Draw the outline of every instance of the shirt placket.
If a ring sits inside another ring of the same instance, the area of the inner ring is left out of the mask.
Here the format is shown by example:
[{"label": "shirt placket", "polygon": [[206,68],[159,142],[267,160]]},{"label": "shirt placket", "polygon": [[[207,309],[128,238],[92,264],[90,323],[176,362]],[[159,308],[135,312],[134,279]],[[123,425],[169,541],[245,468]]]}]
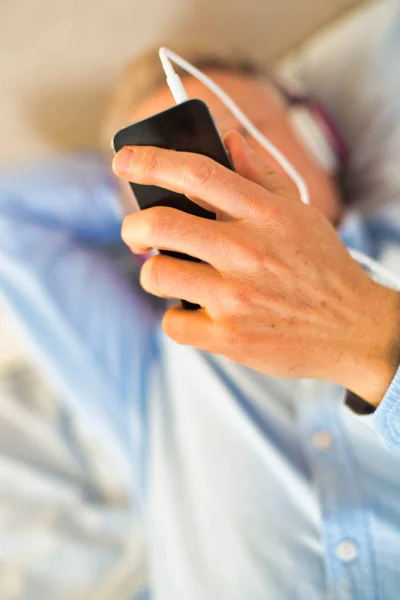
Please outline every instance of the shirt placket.
[{"label": "shirt placket", "polygon": [[358,466],[351,442],[341,419],[341,414],[344,391],[339,386],[308,380],[301,380],[298,386],[298,394],[297,413],[303,447],[319,502],[320,507],[327,579],[327,597],[332,600],[378,600],[379,596],[376,578],[376,569],[373,543],[369,520],[369,508],[367,504],[367,496],[363,492],[362,474]]}]

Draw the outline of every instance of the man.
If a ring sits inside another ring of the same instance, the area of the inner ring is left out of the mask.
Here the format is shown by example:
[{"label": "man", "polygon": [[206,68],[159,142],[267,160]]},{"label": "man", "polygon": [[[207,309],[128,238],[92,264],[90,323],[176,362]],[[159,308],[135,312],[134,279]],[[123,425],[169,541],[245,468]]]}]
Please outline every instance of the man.
[{"label": "man", "polygon": [[[104,253],[104,247],[116,246],[122,221],[116,184],[101,161],[91,158],[64,162],[43,170],[20,171],[4,181],[2,192],[6,265],[3,293],[37,342],[37,349],[74,409],[92,423],[93,433],[115,457],[115,471],[129,468],[145,525],[149,574],[146,589],[131,589],[159,599],[251,599],[396,598],[400,584],[398,560],[400,553],[399,384],[399,295],[385,282],[376,282],[351,258],[341,240],[363,249],[371,234],[361,219],[354,237],[354,214],[347,220],[336,179],[328,176],[298,139],[288,123],[286,99],[263,77],[209,63],[207,70],[300,171],[310,188],[311,206],[301,205],[296,190],[274,161],[249,138],[247,143],[237,132],[237,123],[211,94],[190,77],[183,80],[189,95],[203,98],[212,111],[236,170],[228,171],[202,157],[149,148],[123,149],[114,160],[114,170],[121,178],[180,191],[217,213],[217,221],[209,222],[166,208],[130,213],[123,222],[122,238],[135,254],[146,253],[151,248],[169,248],[203,259],[198,265],[163,256],[151,256],[140,269],[140,284],[152,295],[198,302],[203,308],[193,313],[171,306],[165,314],[138,291],[139,272],[131,285]],[[155,86],[122,120],[138,120],[172,105],[168,88]],[[37,565],[30,567],[34,583],[40,587],[44,574]],[[64,201],[55,208],[54,197],[62,189]]]}]

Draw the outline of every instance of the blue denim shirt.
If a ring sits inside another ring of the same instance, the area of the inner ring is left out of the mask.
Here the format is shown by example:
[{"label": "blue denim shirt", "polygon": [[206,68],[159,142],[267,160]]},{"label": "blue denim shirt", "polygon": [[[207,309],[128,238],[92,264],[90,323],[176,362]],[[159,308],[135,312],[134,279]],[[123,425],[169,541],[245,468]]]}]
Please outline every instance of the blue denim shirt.
[{"label": "blue denim shirt", "polygon": [[[378,409],[370,415],[358,415],[344,403],[345,389],[326,382],[272,378],[217,355],[176,344],[164,335],[159,324],[165,305],[142,291],[137,280],[141,262],[124,248],[119,237],[121,218],[114,178],[101,158],[87,154],[53,160],[41,166],[16,168],[2,177],[0,188],[1,260],[1,295],[7,308],[17,316],[34,358],[58,390],[57,403],[63,409],[43,425],[31,414],[14,414],[16,408],[5,400],[0,411],[0,463],[2,478],[1,560],[3,595],[24,600],[71,598],[237,599],[332,600],[368,599],[397,600],[400,596],[400,372],[396,375]],[[399,269],[400,220],[398,210],[391,204],[369,218],[350,210],[339,232],[344,242]],[[70,432],[66,436],[65,415],[70,419]],[[12,422],[19,434],[8,435]]]}]

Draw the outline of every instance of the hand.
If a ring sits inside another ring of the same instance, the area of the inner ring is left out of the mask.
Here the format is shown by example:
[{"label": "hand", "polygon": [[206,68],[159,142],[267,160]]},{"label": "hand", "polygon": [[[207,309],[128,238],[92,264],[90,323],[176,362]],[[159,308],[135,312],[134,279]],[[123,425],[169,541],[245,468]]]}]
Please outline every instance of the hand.
[{"label": "hand", "polygon": [[173,250],[197,257],[204,262],[194,263],[163,255],[152,256],[143,265],[140,279],[143,289],[157,296],[183,299],[202,305],[199,311],[186,311],[178,304],[165,312],[162,325],[165,333],[178,343],[192,345],[207,351],[224,355],[233,360],[273,376],[321,379],[341,384],[371,403],[379,403],[398,365],[400,309],[397,292],[374,283],[350,256],[331,225],[319,211],[300,202],[296,189],[289,179],[272,171],[249,147],[237,132],[230,132],[224,139],[236,172],[232,172],[204,156],[149,147],[131,147],[121,150],[115,158],[113,168],[120,177],[136,183],[158,185],[185,195],[217,215],[216,221],[203,219],[168,207],[155,207],[129,215],[123,223],[122,238],[134,253],[144,253],[153,248]]}]

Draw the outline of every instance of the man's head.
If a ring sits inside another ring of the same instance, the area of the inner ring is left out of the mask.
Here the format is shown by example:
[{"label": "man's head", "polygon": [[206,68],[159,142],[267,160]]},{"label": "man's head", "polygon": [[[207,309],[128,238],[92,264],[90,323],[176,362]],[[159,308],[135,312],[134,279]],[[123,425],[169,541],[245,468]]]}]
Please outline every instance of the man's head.
[{"label": "man's head", "polygon": [[[261,132],[283,153],[301,174],[309,187],[311,203],[318,208],[333,222],[337,222],[341,214],[340,194],[333,178],[325,172],[299,138],[288,117],[288,100],[267,74],[253,63],[213,53],[206,53],[187,48],[183,48],[176,51],[208,75],[229,94]],[[107,124],[107,133],[109,137],[118,129],[132,122],[138,121],[171,107],[174,103],[171,93],[165,82],[164,74],[159,60],[157,50],[153,50],[130,64],[123,74]],[[189,97],[202,99],[208,106],[221,134],[233,129],[239,130],[256,152],[278,172],[282,172],[280,165],[250,136],[248,136],[236,119],[217,97],[201,83],[177,68]]]}]

